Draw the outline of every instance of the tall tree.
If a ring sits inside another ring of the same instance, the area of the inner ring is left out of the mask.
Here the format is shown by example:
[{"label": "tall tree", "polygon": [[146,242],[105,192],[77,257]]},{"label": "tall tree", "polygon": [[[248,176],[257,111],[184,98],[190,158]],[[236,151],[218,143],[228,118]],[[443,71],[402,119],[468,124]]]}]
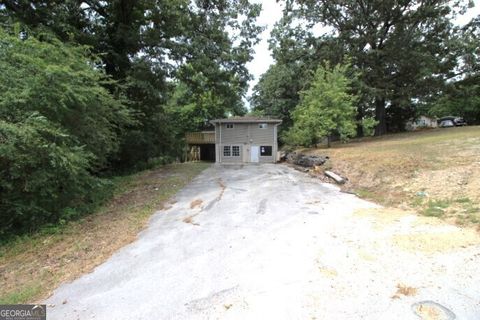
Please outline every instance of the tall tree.
[{"label": "tall tree", "polygon": [[221,103],[222,113],[231,112],[239,114],[245,112],[242,101],[246,91],[250,77],[245,65],[253,56],[252,48],[258,41],[258,35],[261,29],[255,22],[261,7],[246,0],[141,0],[115,0],[111,1],[89,0],[42,1],[4,0],[4,7],[0,7],[0,18],[5,24],[20,21],[25,28],[34,33],[47,29],[52,31],[63,41],[69,41],[92,46],[92,52],[102,57],[99,66],[117,82],[108,85],[110,92],[120,92],[126,96],[137,121],[126,132],[119,157],[115,161],[116,165],[130,166],[137,161],[160,155],[165,152],[176,152],[167,145],[178,146],[171,134],[171,125],[182,127],[183,123],[178,124],[174,118],[170,118],[165,108],[178,81],[189,88],[191,102],[199,108],[203,108],[196,98],[209,91]]},{"label": "tall tree", "polygon": [[316,38],[310,29],[303,25],[297,24],[291,12],[285,11],[282,19],[276,23],[269,39],[270,49],[275,62],[260,78],[253,90],[253,94],[250,100],[254,110],[262,112],[267,115],[278,117],[283,120],[282,129],[289,128],[292,124],[291,113],[300,101],[300,91],[307,87],[317,66],[323,61],[327,61],[334,65],[342,61],[343,57],[343,52],[337,40],[330,36]]},{"label": "tall tree", "polygon": [[333,134],[337,134],[343,141],[355,135],[356,131],[356,126],[355,121],[357,98],[352,92],[352,81],[348,76],[348,65],[337,65],[332,68],[328,66],[320,66],[315,73],[313,80],[309,88],[302,92],[300,103],[293,112],[293,126],[286,134],[286,140],[291,144],[308,146],[315,145],[326,137],[330,148],[330,139]]},{"label": "tall tree", "polygon": [[461,116],[470,124],[480,124],[480,48],[478,40],[480,37],[480,16],[478,16],[469,23],[463,27],[461,31],[456,36],[457,48],[460,58],[460,62],[455,71],[454,77],[448,81],[447,86],[437,94],[432,96],[431,100],[424,105],[423,112],[439,117],[449,115]]},{"label": "tall tree", "polygon": [[342,42],[352,60],[353,65],[361,71],[361,80],[365,83],[364,94],[371,96],[376,118],[378,122],[375,133],[381,135],[387,132],[387,111],[395,112],[399,105],[410,104],[412,100],[419,99],[438,89],[455,65],[456,58],[448,47],[449,40],[453,34],[454,28],[449,19],[453,8],[461,8],[457,2],[442,0],[425,1],[421,0],[374,0],[370,1],[358,0],[299,0],[292,3],[288,0],[291,6],[297,4],[295,11],[297,16],[308,21],[312,26],[320,25],[332,28],[332,34]]}]

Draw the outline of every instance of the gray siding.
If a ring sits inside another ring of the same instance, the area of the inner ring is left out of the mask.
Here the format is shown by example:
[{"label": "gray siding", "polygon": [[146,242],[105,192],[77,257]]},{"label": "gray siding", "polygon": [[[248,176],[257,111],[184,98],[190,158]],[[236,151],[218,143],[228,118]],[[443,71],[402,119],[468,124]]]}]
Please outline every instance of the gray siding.
[{"label": "gray siding", "polygon": [[[234,123],[234,128],[227,128],[227,123],[217,124],[215,132],[217,162],[220,158],[221,162],[229,163],[250,162],[250,145],[261,146],[272,146],[272,156],[259,156],[259,163],[270,163],[275,162],[277,150],[277,132],[275,124],[269,123],[267,124],[267,128],[260,128],[258,123]],[[240,146],[240,157],[225,157],[223,151],[223,146]]]}]

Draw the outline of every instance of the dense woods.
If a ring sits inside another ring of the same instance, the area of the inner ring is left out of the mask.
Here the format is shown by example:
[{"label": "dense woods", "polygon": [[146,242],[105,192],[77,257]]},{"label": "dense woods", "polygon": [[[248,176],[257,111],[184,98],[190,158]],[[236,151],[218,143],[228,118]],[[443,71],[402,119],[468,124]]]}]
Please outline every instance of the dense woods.
[{"label": "dense woods", "polygon": [[357,134],[362,136],[365,120],[374,117],[377,122],[374,134],[381,135],[390,132],[404,131],[407,120],[420,115],[442,116],[451,115],[464,117],[471,124],[480,123],[480,106],[478,102],[479,74],[479,57],[480,51],[478,43],[480,20],[478,16],[464,26],[456,26],[453,20],[474,4],[467,1],[452,1],[436,0],[432,1],[334,0],[317,1],[303,0],[286,0],[283,19],[276,24],[270,40],[270,45],[275,62],[261,78],[255,87],[251,103],[258,112],[281,117],[287,124],[291,125],[293,111],[300,102],[300,92],[308,89],[316,69],[326,61],[332,65],[350,63],[358,78],[351,90],[360,95],[357,107]]},{"label": "dense woods", "polygon": [[2,1],[0,5],[0,175],[0,237],[32,231],[45,224],[57,224],[76,217],[98,205],[110,192],[109,175],[141,169],[153,164],[170,162],[184,155],[183,136],[186,130],[199,130],[206,121],[229,113],[242,114],[246,112],[242,100],[251,77],[244,64],[252,59],[252,49],[262,28],[254,23],[262,8],[245,0],[236,1],[190,1],[186,0],[164,1],[130,1],[126,0],[104,1]]},{"label": "dense woods", "polygon": [[454,18],[464,12],[472,3],[441,0],[370,0],[281,0],[284,10],[282,19],[277,22],[269,40],[274,62],[258,81],[250,98],[251,111],[243,104],[251,76],[245,65],[252,59],[262,28],[256,21],[262,6],[247,0],[115,0],[111,1],[85,0],[44,1],[4,0],[0,2],[0,216],[0,238],[36,230],[43,225],[63,223],[91,210],[111,193],[110,176],[180,159],[184,154],[184,132],[202,129],[213,118],[250,113],[282,118],[282,141],[304,145],[315,144],[325,137],[335,136],[346,138],[373,132],[377,135],[404,130],[406,121],[420,115],[443,116],[447,115],[462,116],[471,124],[480,123],[480,79],[479,58],[480,16],[461,26],[454,25]]}]

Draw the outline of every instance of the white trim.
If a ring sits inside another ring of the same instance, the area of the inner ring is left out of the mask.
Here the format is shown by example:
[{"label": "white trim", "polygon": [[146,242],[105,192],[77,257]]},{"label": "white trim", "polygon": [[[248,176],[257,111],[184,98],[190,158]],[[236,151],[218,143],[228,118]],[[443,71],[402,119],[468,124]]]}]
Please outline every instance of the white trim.
[{"label": "white trim", "polygon": [[220,127],[219,132],[219,162],[221,163],[222,161],[223,153],[221,149],[222,147],[222,132],[221,127],[222,127],[220,123],[219,125],[219,129]]},{"label": "white trim", "polygon": [[[233,159],[239,158],[239,159],[243,158],[242,155],[242,145],[236,144],[227,144],[221,146],[221,153],[222,157],[227,158],[235,158]],[[229,147],[230,149],[230,156],[225,156],[224,153],[224,147]],[[238,147],[239,149],[239,154],[238,156],[234,156],[233,153],[233,147]]]}]

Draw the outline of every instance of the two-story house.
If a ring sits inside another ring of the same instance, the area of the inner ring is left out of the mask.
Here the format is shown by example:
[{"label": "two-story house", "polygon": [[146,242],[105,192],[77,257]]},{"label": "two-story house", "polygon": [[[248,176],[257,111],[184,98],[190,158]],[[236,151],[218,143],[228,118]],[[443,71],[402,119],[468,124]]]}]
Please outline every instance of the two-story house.
[{"label": "two-story house", "polygon": [[218,119],[210,121],[215,127],[215,158],[217,163],[273,163],[277,161],[277,153],[278,149],[277,136],[278,127],[282,121],[278,119],[247,117],[232,117],[234,118]]}]

